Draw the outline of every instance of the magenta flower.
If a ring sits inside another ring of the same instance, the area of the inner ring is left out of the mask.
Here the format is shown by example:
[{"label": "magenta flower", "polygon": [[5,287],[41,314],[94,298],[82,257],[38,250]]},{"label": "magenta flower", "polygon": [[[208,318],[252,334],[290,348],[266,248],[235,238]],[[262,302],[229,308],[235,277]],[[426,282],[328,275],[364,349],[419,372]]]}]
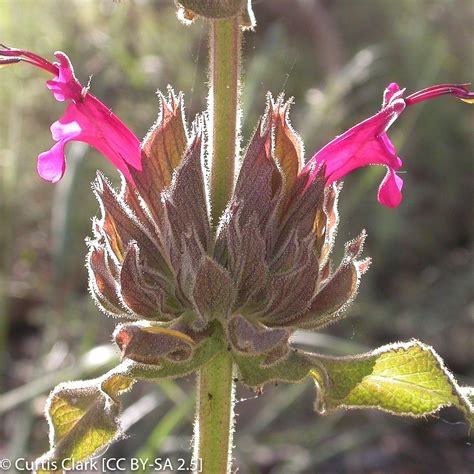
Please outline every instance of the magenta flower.
[{"label": "magenta flower", "polygon": [[402,199],[403,180],[395,173],[402,167],[402,161],[397,155],[395,149],[386,132],[390,126],[399,116],[407,106],[442,95],[451,95],[471,103],[474,99],[474,93],[468,91],[467,85],[439,85],[422,90],[404,98],[404,92],[396,83],[392,83],[385,89],[382,109],[379,113],[358,124],[333,140],[314,155],[302,170],[302,174],[309,174],[308,185],[313,181],[321,164],[325,164],[325,174],[328,186],[355,169],[367,165],[383,165],[387,167],[387,172],[379,188],[378,199],[381,204],[390,207],[397,207]]},{"label": "magenta flower", "polygon": [[63,52],[54,53],[60,63],[52,63],[37,55],[23,50],[5,48],[0,50],[0,66],[15,63],[22,61],[42,69],[52,74],[54,78],[46,82],[47,88],[51,90],[56,100],[61,102],[71,100],[62,118],[51,125],[52,138],[57,142],[50,150],[39,155],[37,167],[39,175],[44,179],[54,183],[60,180],[64,173],[66,165],[64,151],[65,145],[71,141],[79,141],[87,143],[98,150],[112,162],[114,166],[122,172],[129,181],[133,182],[129,170],[129,166],[141,171],[141,158],[140,141],[128,127],[101,102],[87,91],[76,79],[70,60]]}]

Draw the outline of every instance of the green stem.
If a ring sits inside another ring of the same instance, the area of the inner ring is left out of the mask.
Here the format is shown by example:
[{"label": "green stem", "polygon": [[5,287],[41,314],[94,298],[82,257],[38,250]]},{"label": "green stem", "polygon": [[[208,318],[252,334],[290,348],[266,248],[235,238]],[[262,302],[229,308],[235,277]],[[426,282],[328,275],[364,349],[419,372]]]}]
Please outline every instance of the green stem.
[{"label": "green stem", "polygon": [[241,42],[241,32],[237,17],[234,18],[210,21],[210,75],[209,112],[211,116],[212,158],[211,179],[212,216],[214,225],[217,225],[233,191],[235,162],[237,151],[237,141],[239,134],[238,113],[239,81]]},{"label": "green stem", "polygon": [[[238,113],[240,59],[241,47],[241,31],[237,17],[228,19],[210,20],[210,90],[209,94],[210,134],[212,155],[211,180],[212,222],[216,226],[232,194],[234,185],[234,174],[239,132]],[[206,474],[226,474],[230,472],[232,457],[232,441],[234,417],[234,399],[233,364],[230,354],[226,351],[216,356],[200,370],[198,377],[197,410],[194,445],[194,459]]]},{"label": "green stem", "polygon": [[195,428],[195,448],[194,459],[202,468],[202,472],[210,474],[226,474],[230,472],[232,457],[232,446],[234,415],[234,397],[233,364],[230,354],[225,351],[216,356],[205,366],[201,369],[198,378],[197,413]]}]

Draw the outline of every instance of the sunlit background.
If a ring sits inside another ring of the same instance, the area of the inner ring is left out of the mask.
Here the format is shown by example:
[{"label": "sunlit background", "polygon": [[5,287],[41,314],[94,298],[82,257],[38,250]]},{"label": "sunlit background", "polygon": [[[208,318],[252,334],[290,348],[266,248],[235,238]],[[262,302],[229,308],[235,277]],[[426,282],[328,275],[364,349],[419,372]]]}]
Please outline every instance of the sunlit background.
[{"label": "sunlit background", "polygon": [[[62,183],[52,186],[36,175],[36,156],[53,145],[48,126],[62,115],[64,106],[55,102],[44,86],[45,73],[22,64],[0,70],[0,458],[35,457],[48,449],[47,426],[41,412],[49,390],[60,381],[94,377],[113,365],[118,357],[109,340],[116,322],[100,314],[88,295],[84,239],[91,234],[91,219],[99,210],[89,186],[98,167],[117,182],[117,173],[95,150],[75,144],[68,148],[68,171]],[[341,199],[341,220],[337,250],[366,227],[369,236],[364,253],[373,257],[373,267],[363,280],[358,298],[343,322],[320,333],[302,335],[296,340],[315,351],[342,355],[360,352],[390,342],[415,338],[434,346],[463,383],[474,383],[474,322],[472,245],[473,229],[473,108],[448,97],[411,107],[389,131],[404,163],[404,201],[396,211],[381,207],[375,199],[383,168],[364,168],[347,177]],[[242,94],[243,146],[247,141],[265,104],[267,90],[296,97],[290,117],[306,142],[306,159],[338,133],[379,110],[384,86],[394,80],[411,92],[436,83],[469,82],[474,78],[473,45],[474,4],[468,0],[258,0],[254,7],[258,22],[256,33],[246,33]],[[202,20],[187,28],[177,21],[173,1],[51,0],[0,0],[0,43],[31,50],[51,59],[54,51],[63,49],[71,58],[83,85],[91,78],[91,92],[108,105],[141,138],[159,114],[155,90],[166,90],[168,83],[185,92],[186,114],[191,119],[206,106],[207,28]],[[269,387],[260,397],[239,389],[235,458],[239,473],[470,473],[474,464],[474,449],[468,438],[468,428],[456,412],[446,410],[421,422],[368,411],[331,414],[322,418],[312,412],[314,389],[309,385]],[[194,405],[193,377],[157,385],[139,384],[124,400],[123,422],[129,437],[110,448],[107,457],[189,457]]]}]

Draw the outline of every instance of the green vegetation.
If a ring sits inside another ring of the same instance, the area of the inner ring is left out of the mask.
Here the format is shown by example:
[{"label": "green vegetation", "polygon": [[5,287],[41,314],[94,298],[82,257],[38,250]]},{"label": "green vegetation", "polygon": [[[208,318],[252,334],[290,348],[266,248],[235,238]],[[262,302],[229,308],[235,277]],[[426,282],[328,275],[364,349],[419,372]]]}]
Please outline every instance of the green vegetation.
[{"label": "green vegetation", "polygon": [[[0,383],[0,457],[34,457],[47,450],[46,427],[42,413],[45,396],[55,383],[66,378],[89,378],[104,371],[97,361],[112,366],[113,356],[102,345],[109,343],[114,322],[99,315],[87,292],[84,238],[90,234],[90,217],[99,211],[89,186],[99,166],[115,182],[118,174],[89,147],[71,146],[68,151],[69,172],[58,186],[43,182],[36,175],[36,155],[52,145],[48,128],[63,110],[39,84],[38,72],[23,65],[0,72]],[[382,169],[362,169],[347,178],[341,201],[340,253],[349,229],[368,228],[366,252],[375,263],[366,276],[356,303],[345,321],[319,334],[304,334],[296,341],[313,350],[348,355],[395,340],[415,337],[435,347],[466,384],[474,377],[472,301],[472,165],[472,109],[443,98],[411,110],[390,132],[405,165],[404,203],[394,212],[380,206],[374,200]],[[286,0],[256,1],[255,10],[260,25],[255,33],[246,35],[244,70],[246,81],[242,91],[245,144],[264,105],[266,90],[295,97],[291,121],[303,133],[307,158],[331,138],[379,109],[384,85],[395,80],[410,92],[435,83],[472,80],[472,4],[467,0],[378,0],[301,2]],[[172,0],[123,2],[82,0],[37,2],[6,0],[0,3],[0,41],[10,46],[23,47],[51,58],[56,49],[67,51],[76,66],[79,79],[85,84],[92,73],[91,90],[141,137],[158,115],[158,101],[149,100],[155,90],[171,85],[185,93],[188,118],[206,107],[206,31],[202,21],[189,29],[177,23]],[[244,473],[335,472],[350,463],[353,472],[411,470],[414,463],[423,464],[427,472],[466,472],[472,449],[467,443],[468,428],[458,415],[447,410],[438,415],[448,423],[423,424],[369,412],[334,413],[322,419],[311,413],[312,389],[307,385],[279,387],[279,395],[269,387],[256,401],[249,392],[237,392],[236,466]],[[108,455],[135,457],[145,449],[148,456],[190,457],[189,440],[192,430],[192,407],[183,406],[183,390],[191,396],[194,380],[161,383],[159,396],[153,386],[141,384],[127,399],[124,421],[131,438],[112,447]],[[354,404],[355,392],[336,397],[334,403]],[[161,418],[163,427],[154,423]]]}]

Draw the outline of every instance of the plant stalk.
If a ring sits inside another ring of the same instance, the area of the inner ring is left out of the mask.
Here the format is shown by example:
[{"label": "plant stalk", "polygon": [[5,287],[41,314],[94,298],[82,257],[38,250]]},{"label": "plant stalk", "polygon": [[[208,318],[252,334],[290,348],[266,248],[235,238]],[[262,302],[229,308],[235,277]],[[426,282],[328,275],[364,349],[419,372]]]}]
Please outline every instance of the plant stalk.
[{"label": "plant stalk", "polygon": [[[234,182],[235,162],[238,149],[239,125],[238,103],[239,99],[239,81],[241,42],[241,31],[237,17],[228,19],[210,20],[210,84],[209,99],[211,160],[211,183],[212,223],[216,226],[233,192]],[[229,352],[223,351],[202,368],[198,375],[197,414],[195,423],[194,446],[194,458],[198,468],[202,468],[202,472],[213,474],[226,474],[230,472],[232,460],[232,445],[234,418],[234,401],[233,362]]]},{"label": "plant stalk", "polygon": [[234,395],[235,389],[233,379],[233,363],[230,355],[227,351],[219,354],[200,370],[198,377],[197,410],[194,438],[195,448],[194,459],[197,463],[198,469],[201,468],[203,473],[214,474],[226,474],[230,472],[232,460],[232,443],[234,426]]},{"label": "plant stalk", "polygon": [[235,162],[237,153],[239,126],[238,102],[239,98],[239,80],[241,45],[241,32],[237,16],[235,19],[210,20],[210,90],[209,95],[210,135],[212,155],[211,174],[211,186],[212,218],[215,227],[232,194],[234,183]]}]

